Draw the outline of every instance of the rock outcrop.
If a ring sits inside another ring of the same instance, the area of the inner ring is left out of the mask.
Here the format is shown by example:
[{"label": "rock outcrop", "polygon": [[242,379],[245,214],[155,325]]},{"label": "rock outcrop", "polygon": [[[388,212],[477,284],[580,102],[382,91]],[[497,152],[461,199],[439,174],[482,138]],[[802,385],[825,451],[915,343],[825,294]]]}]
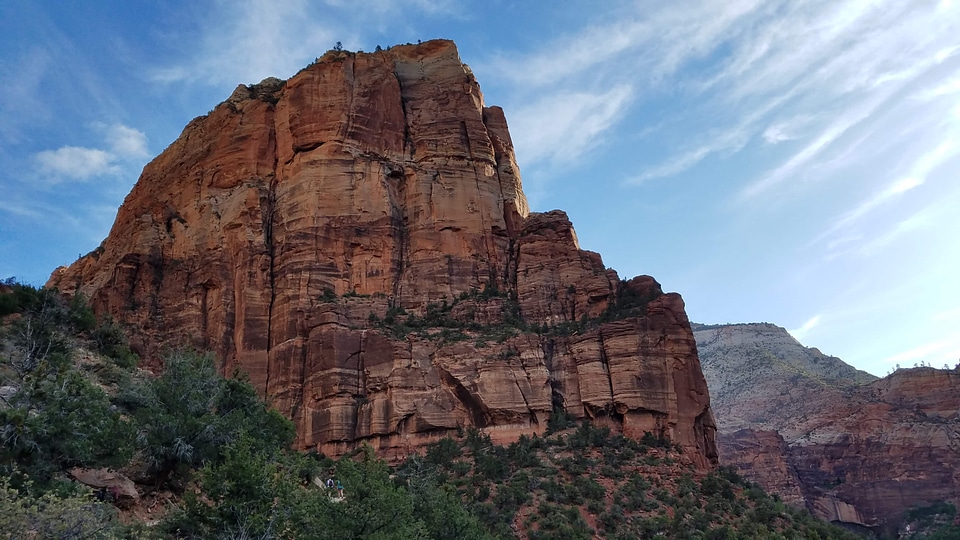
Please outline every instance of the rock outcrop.
[{"label": "rock outcrop", "polygon": [[79,482],[100,492],[98,497],[102,498],[109,497],[112,502],[120,507],[127,508],[137,503],[140,497],[134,482],[122,474],[108,469],[96,469],[74,468],[69,471],[70,476]]},{"label": "rock outcrop", "polygon": [[432,440],[472,425],[503,441],[544,430],[551,414],[561,407],[574,417],[592,417],[636,436],[647,430],[683,446],[691,460],[705,468],[716,463],[713,417],[690,326],[679,294],[665,294],[651,277],[623,281],[594,253],[580,249],[572,225],[563,212],[529,212],[503,110],[485,106],[480,88],[452,42],[439,40],[366,54],[331,51],[286,82],[274,79],[238,88],[228,100],[186,126],[180,138],[149,164],[122,206],[110,234],[98,249],[52,275],[49,285],[86,295],[97,312],[106,313],[136,329],[134,344],[156,368],[156,351],[164,345],[187,344],[216,351],[225,374],[240,368],[274,405],[295,420],[299,445],[336,455],[366,440],[387,457],[399,457]]},{"label": "rock outcrop", "polygon": [[786,503],[800,507],[806,504],[795,467],[788,458],[788,447],[782,436],[775,430],[763,430],[741,429],[731,433],[720,431],[717,435],[718,446],[721,450],[721,463],[727,465],[734,465],[743,476],[763,487],[765,491],[777,495]]},{"label": "rock outcrop", "polygon": [[696,326],[695,334],[704,369],[718,414],[721,463],[734,465],[747,477],[790,502],[797,502],[797,486],[802,496],[800,502],[821,518],[865,527],[881,533],[894,534],[906,510],[940,501],[960,502],[960,371],[928,368],[901,369],[882,379],[860,372],[836,359],[799,345],[783,328],[765,324],[751,325]]}]

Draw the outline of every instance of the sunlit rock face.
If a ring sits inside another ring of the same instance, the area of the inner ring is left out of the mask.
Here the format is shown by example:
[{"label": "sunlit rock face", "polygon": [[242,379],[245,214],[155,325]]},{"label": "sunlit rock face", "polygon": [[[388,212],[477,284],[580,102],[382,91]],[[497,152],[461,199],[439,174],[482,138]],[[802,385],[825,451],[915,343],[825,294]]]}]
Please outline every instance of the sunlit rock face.
[{"label": "sunlit rock face", "polygon": [[479,85],[451,42],[439,40],[366,54],[331,51],[286,82],[270,78],[254,86],[242,86],[207,115],[190,122],[180,137],[148,166],[119,211],[111,233],[99,249],[53,274],[49,284],[88,295],[96,309],[135,327],[134,344],[158,368],[157,352],[166,345],[186,344],[215,351],[226,374],[240,368],[270,402],[296,422],[299,446],[337,455],[365,441],[393,459],[469,426],[483,429],[501,443],[544,430],[551,414],[561,407],[574,417],[591,417],[635,437],[649,431],[683,445],[690,460],[703,468],[716,465],[713,417],[690,326],[679,294],[665,294],[650,276],[621,281],[596,253],[580,250],[572,224],[563,212],[529,212],[503,110],[485,106]]}]

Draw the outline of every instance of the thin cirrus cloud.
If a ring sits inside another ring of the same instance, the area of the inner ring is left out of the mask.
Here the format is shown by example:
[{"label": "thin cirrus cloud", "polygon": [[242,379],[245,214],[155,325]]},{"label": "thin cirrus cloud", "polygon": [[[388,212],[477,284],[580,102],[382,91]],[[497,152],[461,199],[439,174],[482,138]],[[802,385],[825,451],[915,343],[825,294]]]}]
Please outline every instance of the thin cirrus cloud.
[{"label": "thin cirrus cloud", "polygon": [[219,4],[206,15],[209,20],[198,39],[201,44],[192,55],[166,66],[156,66],[150,71],[149,80],[167,84],[183,82],[213,85],[235,84],[239,81],[253,83],[270,76],[288,77],[339,42],[348,48],[357,48],[362,38],[357,29],[373,34],[382,34],[386,28],[404,26],[406,17],[459,17],[460,6],[454,1],[409,0],[401,2],[380,0],[368,3],[363,10],[356,10],[351,2],[328,0],[321,5],[303,0],[276,2],[272,0],[247,0],[229,4]]},{"label": "thin cirrus cloud", "polygon": [[[918,3],[832,2],[737,3],[680,13],[668,7],[648,17],[644,23],[618,22],[603,28],[591,27],[570,41],[570,46],[527,58],[508,70],[516,80],[544,85],[578,76],[615,79],[616,74],[604,73],[601,62],[635,72],[649,73],[658,84],[691,93],[690,109],[697,111],[703,132],[716,134],[716,139],[674,148],[660,165],[647,172],[641,180],[679,174],[715,153],[738,152],[752,136],[760,136],[769,145],[793,140],[803,144],[779,166],[740,189],[745,200],[771,190],[786,180],[803,174],[850,131],[861,126],[906,87],[923,77],[930,68],[951,58],[953,49],[944,46],[960,29],[957,20]],[[718,56],[718,68],[702,70],[685,69],[708,55]],[[648,26],[658,21],[672,23],[654,26],[667,29],[651,33]],[[746,124],[740,119],[755,115],[756,122]],[[595,51],[599,42],[608,47]],[[615,57],[624,63],[608,62]]]},{"label": "thin cirrus cloud", "polygon": [[728,2],[702,2],[695,7],[665,4],[661,6],[645,5],[639,8],[633,3],[614,11],[611,19],[589,26],[574,34],[562,37],[527,55],[517,58],[495,57],[490,61],[498,67],[490,70],[523,86],[544,87],[586,76],[594,80],[620,76],[625,73],[647,75],[650,81],[655,82],[669,76],[693,58],[701,58],[713,51],[738,22],[746,18],[763,4],[758,0],[740,0]]},{"label": "thin cirrus cloud", "polygon": [[334,33],[328,25],[316,21],[308,15],[308,3],[301,0],[278,2],[259,0],[248,0],[229,5],[229,9],[215,9],[206,15],[214,24],[204,25],[204,33],[199,37],[200,45],[192,56],[172,65],[158,66],[151,70],[149,78],[159,83],[197,82],[205,84],[236,84],[239,80],[252,83],[269,76],[288,77],[319,51],[327,50],[334,44]]},{"label": "thin cirrus cloud", "polygon": [[762,134],[763,139],[767,144],[774,145],[787,141],[798,139],[804,136],[810,128],[808,127],[818,119],[813,114],[801,114],[794,117],[777,121],[765,129]]},{"label": "thin cirrus cloud", "polygon": [[932,87],[923,90],[914,94],[914,99],[924,102],[947,96],[951,96],[960,92],[960,75],[949,80]]},{"label": "thin cirrus cloud", "polygon": [[516,147],[521,150],[527,165],[547,161],[562,163],[570,162],[597,145],[602,136],[622,115],[622,111],[628,106],[633,94],[631,86],[621,85],[601,93],[579,92],[564,94],[554,94],[517,110],[511,117],[511,132]]},{"label": "thin cirrus cloud", "polygon": [[[746,113],[736,124],[730,125],[709,133],[701,140],[700,144],[670,157],[664,162],[649,168],[638,176],[627,182],[636,185],[652,179],[672,176],[689,169],[710,155],[721,153],[731,154],[739,151],[749,142],[757,128],[758,123],[774,108],[779,104],[780,100],[773,100],[754,110]],[[780,99],[786,99],[785,95]]]},{"label": "thin cirrus cloud", "polygon": [[67,145],[57,149],[38,152],[35,157],[39,174],[49,183],[54,184],[68,180],[77,180],[81,181],[100,176],[121,174],[124,169],[123,165],[149,157],[147,138],[143,132],[121,124],[105,125],[99,124],[93,127],[103,132],[107,149],[73,146]]},{"label": "thin cirrus cloud", "polygon": [[[835,237],[848,238],[850,233],[845,232],[872,211],[914,189],[924,184],[931,173],[960,152],[960,146],[954,138],[950,137],[943,141],[931,150],[922,154],[910,167],[907,174],[895,180],[886,187],[837,219],[828,230],[816,238],[811,244],[815,244],[830,239],[828,248],[832,251],[846,242],[835,242]],[[915,229],[916,219],[904,221],[890,233],[879,238],[862,247],[861,251],[869,252],[877,247],[885,245],[893,238],[907,231]],[[841,254],[835,251],[831,257]]]},{"label": "thin cirrus cloud", "polygon": [[[950,58],[942,44],[958,28],[947,23],[926,27],[938,13],[890,2],[884,5],[868,2],[765,3],[747,1],[730,3],[708,3],[701,9],[664,8],[644,13],[642,19],[623,18],[610,24],[593,26],[538,53],[514,61],[497,58],[504,75],[518,83],[537,86],[585,84],[583,80],[617,81],[626,73],[647,75],[634,81],[642,103],[645,93],[668,87],[689,93],[689,109],[697,112],[702,131],[716,137],[670,150],[661,165],[655,166],[633,182],[676,175],[717,153],[738,153],[753,136],[759,135],[769,144],[814,137],[780,166],[741,190],[743,199],[759,195],[817,162],[820,156],[845,134],[869,118],[896,93],[922,75],[930,66]],[[718,56],[717,68],[688,69],[710,55]]]},{"label": "thin cirrus cloud", "polygon": [[858,250],[859,254],[867,256],[872,255],[889,245],[906,234],[923,229],[933,227],[937,220],[937,216],[946,209],[939,203],[934,203],[914,213],[908,217],[899,221],[885,233],[860,246]]},{"label": "thin cirrus cloud", "polygon": [[[954,50],[943,46],[960,28],[956,22],[937,23],[937,10],[920,8],[878,13],[876,6],[855,5],[836,23],[826,28],[846,28],[847,32],[839,35],[828,31],[828,35],[845,36],[833,42],[834,50],[822,44],[820,54],[807,54],[807,60],[823,59],[824,63],[819,68],[809,65],[803,68],[813,74],[801,83],[801,93],[795,105],[814,110],[817,105],[833,109],[834,120],[820,126],[813,138],[780,165],[767,174],[747,185],[741,192],[742,198],[751,198],[771,190],[786,180],[800,177],[850,131],[856,128],[870,129],[870,120],[881,112],[886,113],[903,107],[899,95],[906,88],[928,77],[933,69],[953,56]],[[764,70],[764,79],[769,79],[770,70]],[[804,63],[794,60],[799,68]],[[888,133],[884,138],[897,137]],[[751,88],[749,81],[744,87]]]},{"label": "thin cirrus cloud", "polygon": [[819,313],[806,321],[798,329],[787,330],[797,341],[803,341],[810,332],[812,330],[820,324],[822,317]]},{"label": "thin cirrus cloud", "polygon": [[894,364],[899,366],[900,363],[907,363],[928,360],[928,363],[938,367],[939,362],[946,362],[955,361],[956,357],[956,352],[960,347],[960,337],[956,336],[939,340],[920,345],[900,352],[890,356],[883,360],[883,364],[889,365]]},{"label": "thin cirrus cloud", "polygon": [[[637,10],[627,15],[620,9],[617,19],[590,26],[520,58],[495,57],[480,68],[513,83],[522,95],[529,88],[541,88],[532,102],[521,97],[511,116],[511,127],[518,150],[528,164],[549,159],[565,162],[575,158],[593,146],[606,131],[616,126],[618,118],[626,117],[643,93],[658,87],[692,58],[700,58],[710,53],[737,22],[756,10],[761,2],[747,0],[724,3],[706,2],[698,9],[672,7]],[[745,138],[741,132],[732,133],[728,130],[723,140],[710,141],[630,181],[635,183],[681,170],[710,153],[741,147]],[[598,87],[612,88],[604,93],[590,89]]]}]

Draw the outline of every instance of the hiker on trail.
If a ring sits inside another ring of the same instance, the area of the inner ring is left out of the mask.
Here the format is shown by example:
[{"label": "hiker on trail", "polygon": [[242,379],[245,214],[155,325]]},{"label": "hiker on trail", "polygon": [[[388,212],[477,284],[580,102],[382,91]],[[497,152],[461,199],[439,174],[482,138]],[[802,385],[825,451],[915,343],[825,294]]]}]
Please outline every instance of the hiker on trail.
[{"label": "hiker on trail", "polygon": [[326,488],[332,490],[334,487],[334,482],[333,478],[328,478],[326,482]]},{"label": "hiker on trail", "polygon": [[338,479],[336,482],[336,486],[338,493],[339,498],[343,498],[344,496],[344,488],[342,484]]}]

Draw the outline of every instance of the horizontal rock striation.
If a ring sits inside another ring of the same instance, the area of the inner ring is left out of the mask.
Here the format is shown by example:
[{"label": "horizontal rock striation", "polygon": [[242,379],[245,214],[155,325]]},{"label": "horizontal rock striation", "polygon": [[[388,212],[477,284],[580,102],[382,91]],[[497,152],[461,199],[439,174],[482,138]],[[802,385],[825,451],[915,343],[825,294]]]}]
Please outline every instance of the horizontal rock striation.
[{"label": "horizontal rock striation", "polygon": [[594,417],[636,436],[648,430],[684,446],[691,460],[706,468],[716,464],[713,419],[693,337],[680,296],[664,293],[651,277],[623,281],[594,253],[580,250],[572,224],[563,212],[530,213],[502,109],[485,106],[480,88],[452,42],[439,40],[366,54],[331,51],[286,82],[274,79],[238,88],[228,100],[189,124],[171,146],[146,166],[101,247],[53,275],[49,284],[87,295],[98,312],[107,313],[137,329],[134,344],[151,359],[162,345],[187,344],[216,351],[226,374],[238,368],[298,427],[298,445],[337,455],[364,440],[394,458],[465,427],[479,427],[501,441],[544,430],[549,416],[561,407],[574,417]]},{"label": "horizontal rock striation", "polygon": [[718,441],[722,463],[736,466],[745,476],[789,502],[803,504],[820,518],[865,527],[883,535],[894,535],[906,509],[946,500],[960,505],[960,371],[925,368],[901,369],[882,379],[858,371],[838,359],[801,346],[784,329],[768,324],[696,326],[695,334],[704,369],[719,418]]}]

